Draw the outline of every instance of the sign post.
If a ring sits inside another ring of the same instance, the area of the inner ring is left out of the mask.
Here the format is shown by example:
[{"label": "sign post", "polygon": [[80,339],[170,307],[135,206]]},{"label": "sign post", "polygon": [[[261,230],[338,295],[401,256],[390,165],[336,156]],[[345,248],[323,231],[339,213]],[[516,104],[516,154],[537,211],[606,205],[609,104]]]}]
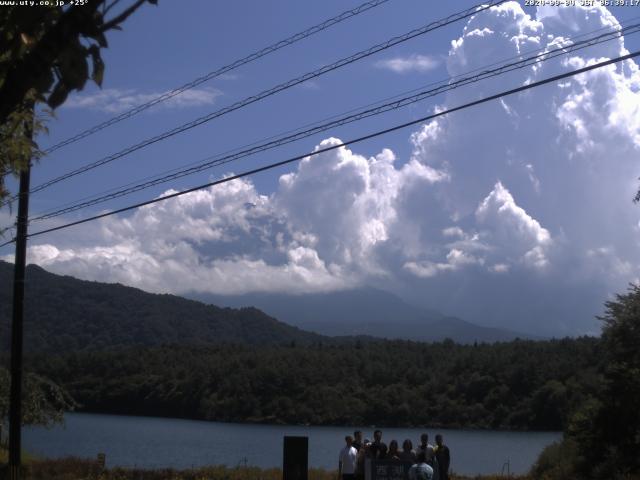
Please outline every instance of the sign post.
[{"label": "sign post", "polygon": [[284,436],[283,461],[283,480],[308,480],[308,437],[300,436]]}]

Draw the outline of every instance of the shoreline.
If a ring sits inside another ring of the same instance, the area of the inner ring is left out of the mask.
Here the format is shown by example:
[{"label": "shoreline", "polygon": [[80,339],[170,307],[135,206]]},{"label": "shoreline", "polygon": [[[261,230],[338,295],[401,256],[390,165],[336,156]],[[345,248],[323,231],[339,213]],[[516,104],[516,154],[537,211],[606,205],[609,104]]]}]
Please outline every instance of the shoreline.
[{"label": "shoreline", "polygon": [[562,430],[537,430],[467,427],[451,425],[447,426],[437,425],[433,426],[417,425],[387,425],[383,424],[371,425],[363,425],[309,424],[300,424],[280,422],[267,422],[247,420],[236,420],[232,421],[218,420],[214,420],[194,417],[164,416],[153,414],[131,413],[122,413],[86,410],[73,410],[64,414],[96,415],[151,418],[171,420],[179,420],[222,424],[231,425],[242,425],[284,427],[335,428],[356,429],[399,429],[452,430],[467,432],[497,432],[502,433],[561,434]]},{"label": "shoreline", "polygon": [[[34,427],[25,432],[25,448],[44,458],[61,458],[71,456],[93,460],[98,453],[106,453],[106,466],[111,467],[153,469],[183,469],[213,465],[227,465],[233,468],[240,463],[266,469],[282,467],[283,436],[304,436],[309,438],[309,466],[331,470],[337,467],[335,458],[346,434],[351,434],[355,427],[257,425],[152,417],[129,416],[76,412],[65,415],[66,427],[60,426],[49,429]],[[510,432],[499,432],[393,428],[382,430],[386,442],[408,438],[417,441],[421,433],[428,433],[431,440],[438,432],[444,435],[445,441],[456,453],[453,469],[471,478],[479,474],[487,475],[500,473],[503,463],[509,462],[513,473],[525,475],[536,461],[539,453],[548,445],[561,439],[561,434]],[[368,426],[362,429],[368,439],[372,429]]]}]

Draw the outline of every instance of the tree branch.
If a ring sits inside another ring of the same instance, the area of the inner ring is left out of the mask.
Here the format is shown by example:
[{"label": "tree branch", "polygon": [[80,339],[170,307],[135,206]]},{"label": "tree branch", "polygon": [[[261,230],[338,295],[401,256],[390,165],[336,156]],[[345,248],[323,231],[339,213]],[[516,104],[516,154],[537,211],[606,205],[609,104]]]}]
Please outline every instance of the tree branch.
[{"label": "tree branch", "polygon": [[99,31],[103,33],[109,30],[115,28],[137,10],[141,5],[148,0],[137,0],[134,4],[109,21],[104,23]]},{"label": "tree branch", "polygon": [[[124,10],[112,19],[100,25],[95,25],[93,17],[106,0],[95,0],[82,7],[72,7],[63,12],[56,23],[50,28],[24,57],[10,66],[0,87],[0,124],[5,123],[9,115],[24,98],[27,92],[47,75],[66,46],[80,35],[88,35],[94,37],[102,34],[110,29],[116,28],[147,1],[153,2],[153,0],[136,0],[134,4]],[[110,7],[116,4],[120,0],[112,0]]]},{"label": "tree branch", "polygon": [[15,110],[16,106],[24,101],[25,95],[36,84],[39,79],[49,71],[60,53],[72,38],[77,38],[78,34],[86,28],[86,19],[94,14],[101,2],[90,2],[87,6],[71,8],[64,12],[54,26],[47,32],[43,36],[25,57],[11,66],[0,89],[0,96],[3,100],[0,104],[0,124],[5,123],[10,113]]}]

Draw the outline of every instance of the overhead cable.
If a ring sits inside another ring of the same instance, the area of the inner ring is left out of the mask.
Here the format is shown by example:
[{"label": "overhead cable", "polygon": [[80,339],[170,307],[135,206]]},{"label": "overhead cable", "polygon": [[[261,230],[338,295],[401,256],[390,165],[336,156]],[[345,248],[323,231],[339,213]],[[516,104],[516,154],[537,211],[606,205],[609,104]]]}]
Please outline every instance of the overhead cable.
[{"label": "overhead cable", "polygon": [[442,27],[469,17],[479,12],[503,3],[509,0],[493,0],[484,4],[480,4],[408,32],[402,35],[394,37],[384,42],[295,78],[252,96],[248,97],[233,104],[191,121],[124,149],[118,152],[49,180],[31,189],[29,193],[35,193],[65,180],[116,160],[148,146],[203,124],[207,122],[305,82],[399,44]]},{"label": "overhead cable", "polygon": [[138,105],[120,114],[81,132],[44,150],[43,154],[49,154],[65,146],[76,142],[108,127],[134,116],[143,111],[213,79],[279,50],[311,36],[344,21],[367,11],[389,1],[390,0],[371,0],[331,18],[262,49],[257,51],[195,79],[185,84],[148,101]]},{"label": "overhead cable", "polygon": [[618,38],[622,35],[631,35],[640,31],[640,24],[634,24],[618,30],[601,34],[564,47],[558,47],[551,50],[541,49],[539,53],[493,69],[485,70],[480,69],[480,73],[470,76],[460,76],[457,80],[446,83],[442,80],[440,86],[411,95],[322,124],[281,137],[228,155],[209,157],[203,162],[190,167],[177,170],[163,176],[159,176],[151,180],[129,186],[85,201],[80,201],[36,216],[29,221],[44,220],[82,209],[149,188],[163,183],[190,175],[302,139],[327,130],[410,105],[439,94],[490,78],[505,74],[534,64],[543,62]]},{"label": "overhead cable", "polygon": [[[640,55],[640,50],[634,52],[551,77],[524,85],[432,114],[424,117],[397,125],[341,143],[322,148],[284,160],[201,185],[146,201],[138,203],[112,211],[89,217],[29,234],[28,237],[33,237],[57,231],[128,211],[174,198],[193,192],[235,180],[296,162],[308,157],[317,155],[358,143],[446,115],[489,102],[494,100],[572,77],[576,75],[618,63],[622,61],[634,58]],[[15,239],[3,243],[0,247],[13,243]]]}]

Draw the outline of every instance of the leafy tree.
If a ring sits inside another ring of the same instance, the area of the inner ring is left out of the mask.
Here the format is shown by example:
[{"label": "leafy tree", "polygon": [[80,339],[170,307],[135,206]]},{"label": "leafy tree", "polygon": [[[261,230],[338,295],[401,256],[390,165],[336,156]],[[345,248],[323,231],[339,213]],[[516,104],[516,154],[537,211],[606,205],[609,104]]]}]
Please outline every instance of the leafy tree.
[{"label": "leafy tree", "polygon": [[[3,181],[7,174],[19,172],[30,158],[39,156],[40,151],[28,132],[31,128],[34,103],[41,102],[54,109],[64,102],[71,91],[82,90],[89,77],[101,86],[105,67],[99,49],[107,47],[106,32],[120,28],[120,24],[146,2],[156,4],[158,0],[135,0],[117,13],[113,13],[120,0],[89,0],[79,5],[55,6],[6,6],[0,9],[0,110],[0,200],[8,195]],[[34,134],[43,129],[42,121],[37,119]]]},{"label": "leafy tree", "polygon": [[[39,425],[47,427],[63,421],[64,412],[72,410],[77,406],[67,391],[45,377],[31,373],[25,375],[23,394],[22,411],[22,424],[27,425]],[[9,370],[0,366],[0,422],[4,422],[9,413],[10,379]]]},{"label": "leafy tree", "polygon": [[[640,285],[631,285],[627,293],[617,295],[615,300],[606,302],[606,313],[601,319],[604,323],[602,333],[602,347],[604,358],[602,385],[596,396],[585,404],[581,410],[573,417],[568,433],[569,439],[576,442],[580,453],[576,461],[583,476],[587,478],[615,479],[632,478],[640,474],[640,398],[640,304]],[[598,462],[594,465],[593,452],[598,452]]]},{"label": "leafy tree", "polygon": [[568,404],[568,395],[567,388],[560,382],[556,380],[549,380],[540,388],[534,392],[531,401],[531,408],[533,416],[531,423],[537,429],[541,429],[545,430],[552,429],[558,425],[564,426],[564,420],[567,416]]},{"label": "leafy tree", "polygon": [[[582,478],[576,470],[576,464],[570,460],[578,457],[579,451],[578,447],[573,440],[566,438],[559,442],[555,442],[545,448],[541,453],[532,468],[529,477],[540,480],[561,480]],[[594,464],[598,461],[596,455],[591,457]]]}]

